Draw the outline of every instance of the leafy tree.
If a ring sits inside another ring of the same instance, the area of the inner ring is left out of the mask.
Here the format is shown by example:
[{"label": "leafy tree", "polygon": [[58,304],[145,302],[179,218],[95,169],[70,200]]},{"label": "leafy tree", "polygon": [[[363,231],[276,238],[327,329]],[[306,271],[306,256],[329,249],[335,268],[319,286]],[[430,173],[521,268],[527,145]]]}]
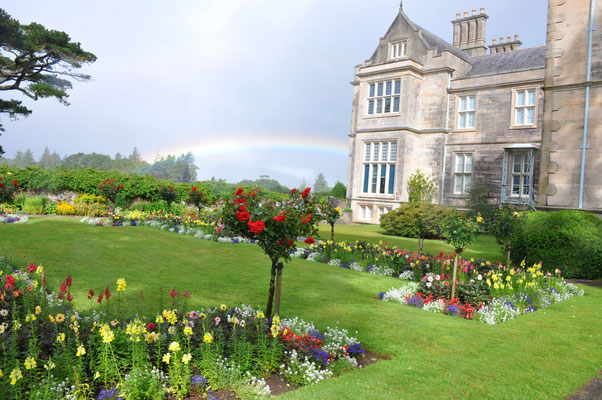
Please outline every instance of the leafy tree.
[{"label": "leafy tree", "polygon": [[142,160],[141,156],[136,146],[133,150],[129,157],[129,160],[134,162],[136,163],[140,163]]},{"label": "leafy tree", "polygon": [[[90,79],[89,75],[73,72],[84,64],[93,62],[97,59],[95,55],[82,49],[80,44],[72,41],[68,34],[54,30],[49,30],[37,23],[21,24],[10,16],[4,9],[0,9],[0,49],[4,52],[0,53],[0,91],[16,91],[34,100],[41,98],[55,98],[60,102],[67,105],[68,91],[72,86],[70,79],[81,81],[86,81]],[[12,118],[29,115],[32,111],[22,105],[21,100],[0,100],[0,113],[8,114]]]},{"label": "leafy tree", "polygon": [[168,187],[164,186],[159,189],[159,193],[158,194],[160,199],[165,201],[167,203],[168,211],[169,212],[171,212],[171,204],[176,201],[177,201],[178,195],[174,188],[172,187]]},{"label": "leafy tree", "polygon": [[36,162],[30,149],[28,149],[24,152],[20,151],[20,150],[16,152],[15,156],[11,164],[19,168],[24,168],[30,166],[35,166]]},{"label": "leafy tree", "polygon": [[435,192],[435,181],[433,178],[429,177],[423,173],[419,168],[409,177],[408,181],[409,203],[419,203],[424,202],[429,203],[431,202]]},{"label": "leafy tree", "polygon": [[258,188],[264,191],[268,191],[280,193],[285,194],[290,192],[290,189],[282,185],[276,180],[271,178],[267,175],[260,175],[259,179],[255,180],[243,180],[238,183],[238,186],[246,186],[252,188]]},{"label": "leafy tree", "polygon": [[512,242],[515,235],[520,228],[522,223],[524,220],[516,208],[512,207],[508,204],[505,204],[494,211],[490,226],[490,233],[496,237],[497,242],[501,245],[503,250],[506,254],[506,266],[510,267],[511,254],[512,250]]},{"label": "leafy tree", "polygon": [[346,197],[346,188],[344,184],[340,182],[337,181],[330,193],[330,195],[339,199],[345,199]]},{"label": "leafy tree", "polygon": [[475,217],[479,215],[483,217],[486,230],[492,220],[495,207],[489,203],[490,194],[493,190],[492,184],[488,181],[484,179],[478,179],[473,181],[467,193],[466,205],[469,210],[468,215]]},{"label": "leafy tree", "polygon": [[325,176],[321,173],[319,173],[316,178],[316,179],[314,183],[314,189],[316,193],[320,193],[327,192],[329,189],[327,181]]},{"label": "leafy tree", "polygon": [[334,241],[334,227],[337,221],[341,214],[341,211],[335,198],[326,198],[319,204],[319,208],[322,219],[326,221],[331,227],[331,241],[335,242]]},{"label": "leafy tree", "polygon": [[302,193],[293,188],[287,200],[277,203],[262,199],[260,192],[254,189],[245,194],[243,189],[239,188],[236,192],[234,197],[227,201],[222,212],[222,218],[227,233],[238,235],[255,240],[269,257],[271,261],[271,274],[268,301],[266,308],[266,316],[271,318],[273,305],[277,316],[280,312],[280,300],[283,263],[279,260],[290,260],[290,250],[295,250],[295,242],[299,236],[307,237],[306,243],[313,243],[312,236],[316,234],[319,217],[317,207],[317,202],[309,193],[311,188],[306,188]]}]

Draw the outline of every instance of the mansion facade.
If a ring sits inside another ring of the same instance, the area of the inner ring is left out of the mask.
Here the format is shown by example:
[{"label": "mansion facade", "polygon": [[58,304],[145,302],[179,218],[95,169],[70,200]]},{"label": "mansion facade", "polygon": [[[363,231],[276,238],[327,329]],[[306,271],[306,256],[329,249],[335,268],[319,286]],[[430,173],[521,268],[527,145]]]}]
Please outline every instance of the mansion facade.
[{"label": "mansion facade", "polygon": [[[546,46],[522,49],[518,36],[502,38],[486,46],[485,36],[487,17],[483,9],[457,14],[453,22],[453,43],[449,43],[412,22],[400,7],[398,14],[370,59],[355,68],[347,197],[350,201],[355,222],[378,223],[380,216],[408,201],[407,180],[417,169],[434,178],[437,184],[436,203],[464,207],[467,193],[473,182],[480,180],[490,183],[495,195],[490,201],[536,208],[579,208],[602,211],[602,47],[602,30],[590,30],[590,0],[572,0],[570,8],[566,0],[550,0],[548,7],[548,32]],[[598,22],[602,19],[602,8],[600,2],[593,12]]]}]

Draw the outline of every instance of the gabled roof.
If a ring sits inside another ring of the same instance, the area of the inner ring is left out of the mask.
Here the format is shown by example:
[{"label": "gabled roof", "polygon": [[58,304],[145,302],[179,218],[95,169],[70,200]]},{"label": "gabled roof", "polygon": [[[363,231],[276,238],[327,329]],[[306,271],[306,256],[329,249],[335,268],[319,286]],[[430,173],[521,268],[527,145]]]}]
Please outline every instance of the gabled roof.
[{"label": "gabled roof", "polygon": [[493,54],[470,58],[469,62],[472,65],[462,77],[464,78],[486,76],[514,72],[525,71],[545,68],[545,46],[540,46],[529,48],[502,53]]}]

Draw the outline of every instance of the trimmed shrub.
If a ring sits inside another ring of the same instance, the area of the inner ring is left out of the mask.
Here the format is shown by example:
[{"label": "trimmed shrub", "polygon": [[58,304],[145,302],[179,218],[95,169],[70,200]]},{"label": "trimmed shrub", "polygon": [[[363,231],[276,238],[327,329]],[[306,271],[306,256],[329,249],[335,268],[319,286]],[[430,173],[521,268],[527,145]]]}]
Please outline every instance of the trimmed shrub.
[{"label": "trimmed shrub", "polygon": [[512,242],[513,253],[512,258],[515,263],[519,263],[524,259],[528,266],[542,261],[544,271],[553,273],[555,269],[561,269],[563,277],[594,279],[602,277],[602,219],[590,213],[574,210],[564,210],[553,212],[544,212],[538,211],[529,214],[525,222],[517,231]]},{"label": "trimmed shrub", "polygon": [[22,210],[28,214],[44,214],[44,210],[46,201],[46,198],[41,196],[27,196],[24,201]]},{"label": "trimmed shrub", "polygon": [[380,217],[380,227],[387,233],[393,235],[412,238],[416,238],[420,235],[418,226],[420,213],[422,215],[424,224],[428,227],[427,232],[424,238],[429,239],[442,239],[442,235],[441,220],[445,217],[451,215],[451,209],[444,206],[426,203],[408,203]]}]

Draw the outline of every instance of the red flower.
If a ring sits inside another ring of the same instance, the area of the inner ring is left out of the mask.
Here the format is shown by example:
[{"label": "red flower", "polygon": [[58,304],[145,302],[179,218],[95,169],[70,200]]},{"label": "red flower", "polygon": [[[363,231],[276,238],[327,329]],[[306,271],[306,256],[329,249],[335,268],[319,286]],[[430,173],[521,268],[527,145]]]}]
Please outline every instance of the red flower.
[{"label": "red flower", "polygon": [[5,290],[9,288],[14,288],[15,284],[15,279],[13,275],[7,275],[6,278],[6,282],[7,282],[4,288],[5,288]]},{"label": "red flower", "polygon": [[12,183],[12,185],[16,187],[17,185],[18,187],[18,181],[17,180],[13,180]]},{"label": "red flower", "polygon": [[291,190],[291,194],[293,194],[298,190],[294,188]]},{"label": "red flower", "polygon": [[69,303],[71,301],[73,300],[73,296],[69,293],[68,292],[66,299]]},{"label": "red flower", "polygon": [[310,222],[312,218],[312,214],[310,213],[308,213],[305,217],[304,219],[302,216],[301,221],[305,223],[309,223]]},{"label": "red flower", "polygon": [[71,287],[72,283],[72,279],[70,275],[71,274],[68,274],[65,282],[68,287]]},{"label": "red flower", "polygon": [[147,330],[152,331],[155,329],[155,326],[152,322],[147,325]]},{"label": "red flower", "polygon": [[288,247],[293,247],[294,245],[294,244],[291,240],[287,238]]},{"label": "red flower", "polygon": [[252,222],[254,221],[249,221],[247,224],[252,233],[257,234],[261,233],[265,228],[265,224],[263,221],[259,220],[259,221]]},{"label": "red flower", "polygon": [[90,289],[89,292],[88,299],[91,300],[95,293],[94,293],[93,289]]},{"label": "red flower", "polygon": [[283,223],[285,221],[286,217],[285,215],[281,215],[274,217],[274,219],[275,221]]},{"label": "red flower", "polygon": [[29,273],[33,273],[37,270],[37,266],[34,264],[32,264],[26,267],[26,268]]},{"label": "red flower", "polygon": [[237,211],[236,214],[238,220],[241,221],[246,221],[250,219],[250,213],[246,211]]},{"label": "red flower", "polygon": [[183,295],[183,297],[188,298],[190,298],[190,294],[188,290],[186,290]]},{"label": "red flower", "polygon": [[103,298],[103,294],[101,294],[103,293],[99,294],[97,301],[99,304],[102,302]]},{"label": "red flower", "polygon": [[196,192],[197,188],[198,187],[193,187],[192,190]]},{"label": "red flower", "polygon": [[311,244],[315,243],[315,239],[314,241],[313,237],[309,237],[303,241],[307,244]]},{"label": "red flower", "polygon": [[244,205],[239,206],[239,211],[244,212],[242,211],[247,211],[246,205],[242,204]]},{"label": "red flower", "polygon": [[234,204],[236,205],[237,204],[244,203],[242,204],[246,203],[247,199],[240,197],[242,198],[240,198],[236,200],[235,200]]},{"label": "red flower", "polygon": [[0,187],[4,187],[4,183],[0,182]]},{"label": "red flower", "polygon": [[302,193],[302,196],[304,199],[307,198],[311,189],[311,188],[307,187],[309,188],[304,189]]},{"label": "red flower", "polygon": [[238,196],[244,193],[244,190],[243,189],[239,187],[236,192],[235,195]]},{"label": "red flower", "polygon": [[122,185],[121,183],[120,188],[123,189],[124,187],[123,183]]},{"label": "red flower", "polygon": [[107,286],[105,290],[105,296],[107,301],[109,301],[109,299],[111,296],[110,289],[109,291],[109,286]]},{"label": "red flower", "polygon": [[177,297],[178,296],[178,292],[177,292],[174,287],[170,292],[170,295],[173,299],[173,297]]}]

